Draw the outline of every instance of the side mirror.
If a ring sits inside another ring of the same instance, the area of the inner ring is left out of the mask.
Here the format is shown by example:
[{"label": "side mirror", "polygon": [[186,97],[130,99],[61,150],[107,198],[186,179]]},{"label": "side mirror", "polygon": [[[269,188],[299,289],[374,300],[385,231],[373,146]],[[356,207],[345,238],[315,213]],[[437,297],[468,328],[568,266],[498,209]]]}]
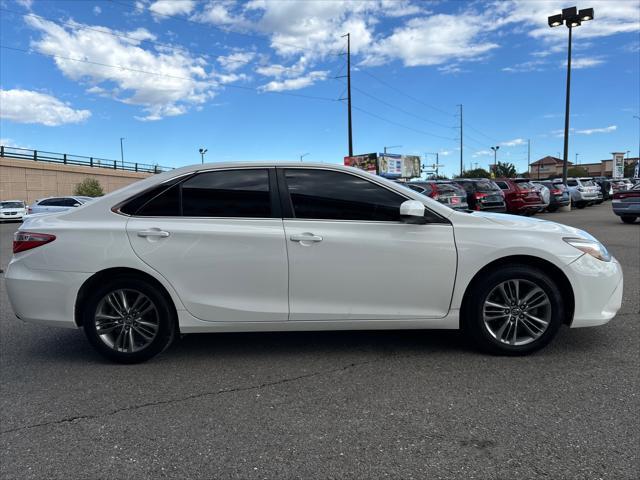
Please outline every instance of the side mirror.
[{"label": "side mirror", "polygon": [[418,201],[414,200],[407,200],[400,205],[400,215],[402,219],[405,223],[416,224],[423,224],[427,222],[424,216],[425,212],[425,208],[424,204]]},{"label": "side mirror", "polygon": [[82,204],[79,203],[76,203],[72,206],[74,207],[78,207]]}]

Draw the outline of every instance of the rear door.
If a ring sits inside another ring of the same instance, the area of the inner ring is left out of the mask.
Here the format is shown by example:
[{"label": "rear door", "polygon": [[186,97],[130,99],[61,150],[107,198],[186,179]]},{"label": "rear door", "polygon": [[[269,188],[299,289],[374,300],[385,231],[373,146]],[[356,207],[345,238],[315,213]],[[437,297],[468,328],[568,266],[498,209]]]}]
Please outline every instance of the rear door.
[{"label": "rear door", "polygon": [[441,318],[448,313],[455,278],[457,255],[451,223],[432,214],[432,222],[424,225],[404,224],[399,217],[399,206],[407,198],[376,183],[352,173],[310,167],[306,168],[278,168],[280,191],[286,195],[283,206],[285,232],[288,246],[290,286],[290,320],[347,320]]},{"label": "rear door", "polygon": [[237,168],[198,173],[178,184],[167,187],[142,205],[135,205],[135,212],[127,224],[127,232],[134,251],[142,260],[166,278],[177,292],[188,311],[197,318],[208,321],[286,321],[288,317],[288,284],[287,255],[279,201],[275,189],[275,173],[267,168]]}]

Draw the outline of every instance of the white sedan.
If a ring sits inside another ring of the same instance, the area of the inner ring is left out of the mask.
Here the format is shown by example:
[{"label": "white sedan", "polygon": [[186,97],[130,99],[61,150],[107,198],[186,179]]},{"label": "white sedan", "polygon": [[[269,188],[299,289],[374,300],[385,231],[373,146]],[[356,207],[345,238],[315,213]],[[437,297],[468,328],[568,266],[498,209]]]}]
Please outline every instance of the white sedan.
[{"label": "white sedan", "polygon": [[394,183],[359,170],[328,164],[247,163],[190,166],[150,177],[77,208],[57,214],[28,218],[14,237],[14,255],[5,274],[9,298],[17,316],[25,321],[83,329],[94,348],[112,360],[129,363],[146,360],[164,350],[179,333],[214,332],[366,329],[462,329],[476,346],[491,353],[527,354],[547,345],[561,326],[582,327],[602,325],[614,317],[622,302],[623,279],[620,265],[594,237],[581,230],[551,222],[510,215],[458,211]]}]

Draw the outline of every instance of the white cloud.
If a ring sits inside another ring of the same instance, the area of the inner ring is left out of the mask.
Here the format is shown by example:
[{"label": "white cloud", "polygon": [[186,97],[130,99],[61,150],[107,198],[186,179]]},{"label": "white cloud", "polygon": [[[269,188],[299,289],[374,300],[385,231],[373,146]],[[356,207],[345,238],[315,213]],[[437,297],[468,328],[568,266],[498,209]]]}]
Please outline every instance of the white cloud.
[{"label": "white cloud", "polygon": [[521,73],[535,71],[542,71],[543,69],[542,67],[546,62],[542,60],[532,60],[510,66],[502,68],[502,71],[510,73]]},{"label": "white cloud", "polygon": [[[593,58],[580,57],[572,59],[572,69],[578,69],[594,67],[603,64],[604,60],[601,58]],[[563,68],[567,66],[567,61],[565,60],[562,64]]]},{"label": "white cloud", "polygon": [[527,143],[525,139],[521,138],[517,138],[512,140],[503,142],[501,144],[502,146],[511,147],[523,145]]},{"label": "white cloud", "polygon": [[226,56],[218,56],[217,59],[218,63],[225,69],[229,71],[234,71],[243,67],[252,60],[255,56],[255,52],[236,52]]},{"label": "white cloud", "polygon": [[272,81],[259,88],[263,91],[269,91],[274,92],[274,91],[297,90],[312,85],[318,81],[325,80],[328,74],[328,71],[312,71],[307,74],[294,78],[286,79],[282,81]]},{"label": "white cloud", "polygon": [[575,130],[576,135],[577,134],[590,135],[597,133],[609,133],[613,132],[617,130],[617,126],[615,125],[609,125],[611,126],[600,128],[593,128],[589,129]]},{"label": "white cloud", "polygon": [[157,0],[148,7],[152,14],[156,14],[162,16],[168,16],[184,14],[188,14],[192,12],[195,6],[195,0]]},{"label": "white cloud", "polygon": [[210,0],[205,6],[203,10],[192,17],[195,20],[205,23],[209,23],[223,27],[236,28],[252,28],[251,22],[244,18],[242,14],[237,14],[232,11],[236,5],[236,2],[232,0]]},{"label": "white cloud", "polygon": [[384,63],[395,58],[401,59],[406,66],[438,65],[453,60],[475,59],[499,46],[485,39],[485,33],[490,28],[483,16],[438,14],[425,17],[411,19],[402,26],[398,28],[389,36],[380,40],[372,47],[372,53],[366,58],[364,63],[374,65]]},{"label": "white cloud", "polygon": [[96,16],[101,14],[102,12],[102,10],[100,6],[97,5],[93,7],[93,12]]},{"label": "white cloud", "polygon": [[493,154],[493,152],[488,150],[479,150],[481,151],[477,151],[471,156],[475,157],[491,155]]},{"label": "white cloud", "polygon": [[83,122],[91,116],[91,112],[87,110],[77,110],[53,96],[35,91],[13,89],[11,90],[0,90],[0,117],[17,123],[40,124],[47,126],[57,126],[65,124]]},{"label": "white cloud", "polygon": [[27,9],[31,10],[31,8],[33,4],[33,0],[17,0],[17,3],[26,8]]},{"label": "white cloud", "polygon": [[[205,70],[206,62],[203,58],[194,57],[182,49],[175,49],[165,46],[152,50],[143,48],[141,44],[144,40],[156,38],[144,29],[124,33],[101,27],[97,29],[129,36],[135,39],[118,37],[94,30],[66,28],[52,22],[34,17],[25,17],[25,22],[42,34],[40,38],[31,42],[31,47],[44,54],[60,56],[54,60],[56,65],[67,78],[87,84],[91,87],[97,86],[108,90],[113,98],[127,104],[141,106],[146,113],[145,120],[157,120],[163,117],[183,114],[192,106],[202,104],[214,96],[216,84]],[[86,59],[93,63],[86,63],[60,58]],[[128,69],[112,68],[97,64],[124,66]]]}]

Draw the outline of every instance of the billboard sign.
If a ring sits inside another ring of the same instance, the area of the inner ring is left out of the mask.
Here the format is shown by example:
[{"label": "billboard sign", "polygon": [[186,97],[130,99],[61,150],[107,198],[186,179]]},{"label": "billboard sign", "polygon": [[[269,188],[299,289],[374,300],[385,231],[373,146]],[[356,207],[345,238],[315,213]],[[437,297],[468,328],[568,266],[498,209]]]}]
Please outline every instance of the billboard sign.
[{"label": "billboard sign", "polygon": [[624,177],[624,153],[614,153],[612,175],[613,178],[618,179]]},{"label": "billboard sign", "polygon": [[355,167],[373,174],[377,174],[377,157],[376,153],[367,154],[349,157],[349,156],[344,157],[344,165],[347,166]]}]

